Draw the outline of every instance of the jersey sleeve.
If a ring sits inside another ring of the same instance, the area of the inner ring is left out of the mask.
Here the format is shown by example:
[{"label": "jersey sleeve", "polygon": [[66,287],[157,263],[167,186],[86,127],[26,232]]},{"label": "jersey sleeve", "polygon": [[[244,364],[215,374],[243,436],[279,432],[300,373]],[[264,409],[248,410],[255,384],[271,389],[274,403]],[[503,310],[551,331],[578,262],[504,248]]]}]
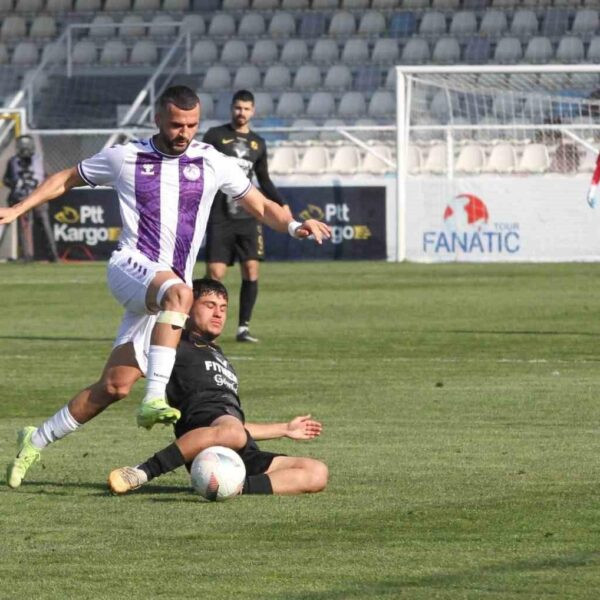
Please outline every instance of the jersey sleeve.
[{"label": "jersey sleeve", "polygon": [[250,191],[252,184],[248,177],[239,166],[235,158],[227,156],[215,150],[215,169],[217,176],[218,186],[221,192],[235,199],[241,199]]},{"label": "jersey sleeve", "polygon": [[119,177],[124,161],[124,153],[123,146],[112,146],[114,147],[104,149],[95,155],[81,161],[77,166],[79,174],[84,181],[92,187],[103,185],[114,185]]}]

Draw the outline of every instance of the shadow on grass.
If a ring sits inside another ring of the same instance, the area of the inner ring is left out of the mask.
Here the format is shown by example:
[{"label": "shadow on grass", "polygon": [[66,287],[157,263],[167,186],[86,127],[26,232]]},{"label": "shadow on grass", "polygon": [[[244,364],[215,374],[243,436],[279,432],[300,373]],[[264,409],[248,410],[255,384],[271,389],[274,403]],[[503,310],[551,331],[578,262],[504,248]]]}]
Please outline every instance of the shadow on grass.
[{"label": "shadow on grass", "polygon": [[[3,492],[19,493],[19,491],[24,492],[43,495],[72,495],[73,490],[89,490],[93,496],[111,496],[106,483],[88,482],[64,482],[32,480],[23,482],[18,491],[12,490],[6,485],[1,488]],[[157,495],[170,494],[191,494],[190,488],[183,486],[165,486],[148,484],[139,489],[133,491],[127,496],[134,495],[146,495],[153,494]],[[168,501],[168,498],[161,498],[160,501]],[[42,487],[45,489],[31,489]]]},{"label": "shadow on grass", "polygon": [[114,338],[100,337],[87,337],[71,336],[67,337],[61,336],[30,336],[24,335],[20,336],[10,335],[0,335],[0,340],[36,341],[41,341],[48,342],[46,341],[61,342],[110,342],[114,341]]},{"label": "shadow on grass", "polygon": [[[511,336],[524,335],[547,336],[575,336],[600,337],[600,333],[579,331],[545,331],[523,330],[481,330],[475,329],[471,330],[457,329],[450,329],[448,330],[435,330],[436,333],[464,334],[475,335],[483,334],[488,335],[502,335]],[[428,331],[433,332],[433,330]]]}]

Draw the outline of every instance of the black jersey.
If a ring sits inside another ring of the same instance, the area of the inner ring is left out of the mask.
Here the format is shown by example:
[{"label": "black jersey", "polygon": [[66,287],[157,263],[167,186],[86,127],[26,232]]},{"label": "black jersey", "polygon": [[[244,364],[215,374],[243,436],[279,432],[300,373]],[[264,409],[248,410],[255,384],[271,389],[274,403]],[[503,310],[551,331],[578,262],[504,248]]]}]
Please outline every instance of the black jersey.
[{"label": "black jersey", "polygon": [[[255,174],[259,185],[266,197],[281,205],[286,204],[270,179],[268,171],[266,142],[262,137],[251,131],[244,133],[237,132],[230,123],[209,129],[204,136],[203,141],[213,146],[219,151],[229,156],[236,158],[239,165],[252,181]],[[223,221],[228,219],[255,218],[240,207],[235,200],[218,191],[213,202],[210,215],[210,221]]]},{"label": "black jersey", "polygon": [[171,405],[181,410],[182,414],[189,414],[194,413],[195,409],[205,409],[209,405],[231,404],[242,414],[238,393],[238,380],[234,369],[218,346],[193,333],[184,332],[177,350],[175,363],[167,389],[167,397]]}]

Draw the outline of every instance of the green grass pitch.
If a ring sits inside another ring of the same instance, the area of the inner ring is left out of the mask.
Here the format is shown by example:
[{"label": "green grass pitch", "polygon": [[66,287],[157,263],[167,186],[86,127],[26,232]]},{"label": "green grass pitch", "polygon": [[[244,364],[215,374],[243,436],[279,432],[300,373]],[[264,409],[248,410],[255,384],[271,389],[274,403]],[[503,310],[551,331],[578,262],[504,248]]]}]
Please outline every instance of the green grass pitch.
[{"label": "green grass pitch", "polygon": [[[264,448],[321,458],[330,466],[330,484],[323,494],[299,497],[244,497],[220,504],[202,503],[188,491],[186,472],[172,473],[125,497],[110,497],[104,483],[111,468],[143,460],[171,439],[169,429],[146,431],[135,428],[134,413],[143,388],[46,452],[18,491],[0,485],[0,598],[174,598],[324,600],[393,598],[426,599],[597,598],[600,585],[599,284],[598,265],[421,265],[356,262],[265,264],[252,331],[262,339],[256,347],[232,342],[237,314],[238,271],[230,270],[231,318],[221,343],[240,373],[242,402],[251,420],[283,420],[308,411],[324,423],[324,435],[314,442],[271,441]],[[0,265],[0,456],[5,463],[13,454],[17,428],[38,423],[99,375],[122,312],[105,287],[105,264],[45,265]]]}]

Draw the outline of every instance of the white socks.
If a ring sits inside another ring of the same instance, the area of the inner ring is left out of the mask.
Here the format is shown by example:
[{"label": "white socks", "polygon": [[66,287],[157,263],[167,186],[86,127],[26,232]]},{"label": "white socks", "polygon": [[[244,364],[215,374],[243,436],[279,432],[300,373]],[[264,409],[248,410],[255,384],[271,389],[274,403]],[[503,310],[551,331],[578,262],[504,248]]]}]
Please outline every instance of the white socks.
[{"label": "white socks", "polygon": [[32,444],[37,448],[41,450],[51,443],[66,436],[81,427],[81,424],[76,421],[71,414],[66,404],[65,406],[54,415],[43,423],[33,434],[31,440]]},{"label": "white socks", "polygon": [[166,387],[172,372],[176,356],[176,350],[165,346],[149,345],[148,362],[146,377],[147,381],[145,394],[143,402],[157,398],[165,398]]}]

